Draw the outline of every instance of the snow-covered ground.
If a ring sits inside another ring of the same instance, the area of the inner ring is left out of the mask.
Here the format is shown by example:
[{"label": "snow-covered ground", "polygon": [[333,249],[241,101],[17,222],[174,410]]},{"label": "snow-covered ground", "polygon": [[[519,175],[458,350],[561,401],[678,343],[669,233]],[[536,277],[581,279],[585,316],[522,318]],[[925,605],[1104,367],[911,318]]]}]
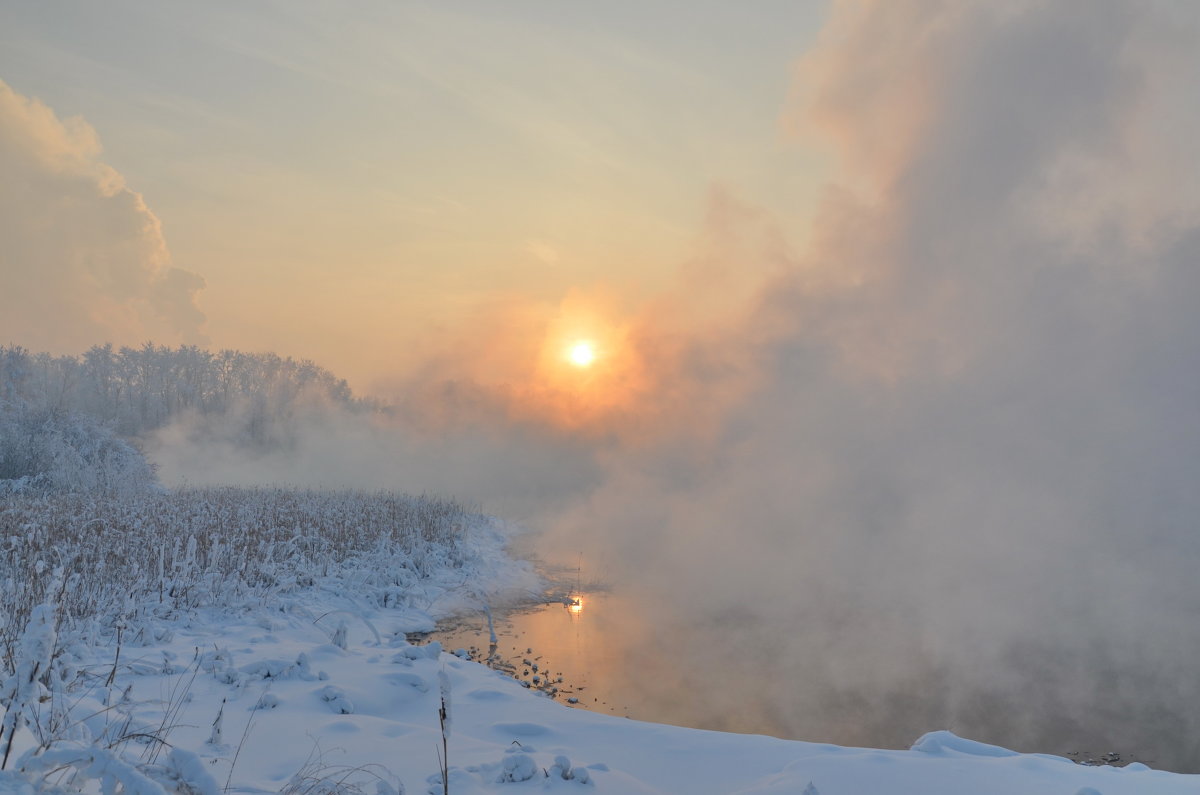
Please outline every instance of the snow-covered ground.
[{"label": "snow-covered ground", "polygon": [[[433,620],[455,611],[479,608],[481,593],[498,599],[534,584],[527,564],[503,559],[498,525],[474,524],[458,541],[457,567],[426,571],[418,584],[422,599],[391,602],[358,592],[352,567],[265,598],[167,611],[146,609],[139,638],[123,632],[119,656],[115,631],[69,638],[40,621],[54,611],[32,610],[24,639],[15,650],[16,673],[2,691],[32,724],[17,731],[7,771],[0,773],[0,792],[52,791],[159,792],[442,793],[440,708],[446,703],[449,791],[455,795],[532,790],[623,793],[802,793],[826,795],[1039,795],[1167,795],[1200,792],[1200,778],[1157,771],[1136,764],[1123,768],[1081,766],[1061,757],[1019,754],[934,731],[905,751],[859,749],[658,725],[568,708],[493,670],[430,646],[411,646],[405,633],[430,627]],[[48,689],[23,687],[33,664],[50,671]],[[63,650],[54,662],[43,660],[47,645]],[[496,563],[490,567],[460,565],[486,556]],[[74,684],[68,688],[63,667],[68,661]]]}]

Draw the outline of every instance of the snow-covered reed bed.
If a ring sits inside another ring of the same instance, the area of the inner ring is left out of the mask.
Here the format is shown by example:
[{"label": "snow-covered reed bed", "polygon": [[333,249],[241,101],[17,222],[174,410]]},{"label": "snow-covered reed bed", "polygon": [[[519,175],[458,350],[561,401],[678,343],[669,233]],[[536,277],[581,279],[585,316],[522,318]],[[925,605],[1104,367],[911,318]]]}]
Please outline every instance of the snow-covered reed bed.
[{"label": "snow-covered reed bed", "polygon": [[[309,588],[352,588],[355,598],[381,607],[406,606],[421,598],[423,581],[458,575],[464,582],[495,561],[500,534],[486,532],[493,521],[449,499],[347,491],[216,488],[145,493],[137,497],[82,494],[41,496],[7,495],[0,503],[0,631],[0,672],[13,672],[15,645],[37,604],[56,603],[60,625],[88,635],[109,634],[120,624],[128,640],[181,611],[210,607],[234,609],[268,605],[282,595]],[[58,569],[62,575],[60,593],[47,593]]]}]

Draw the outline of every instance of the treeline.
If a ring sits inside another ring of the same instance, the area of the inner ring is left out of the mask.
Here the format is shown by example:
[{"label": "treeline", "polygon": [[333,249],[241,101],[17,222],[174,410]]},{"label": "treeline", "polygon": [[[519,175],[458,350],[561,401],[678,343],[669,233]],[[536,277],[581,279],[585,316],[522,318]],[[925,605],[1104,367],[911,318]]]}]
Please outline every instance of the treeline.
[{"label": "treeline", "polygon": [[253,354],[230,350],[212,352],[193,346],[171,348],[148,343],[141,348],[95,346],[81,356],[54,356],[14,346],[0,348],[0,404],[57,412],[85,414],[104,423],[121,437],[134,439],[146,436],[186,413],[202,416],[242,415],[247,442],[270,444],[269,430],[276,419],[290,416],[303,406],[323,406],[358,411],[374,408],[370,403],[355,398],[346,381],[310,361],[282,357],[269,353]]},{"label": "treeline", "polygon": [[316,416],[374,411],[378,406],[355,397],[345,380],[306,360],[228,350],[212,352],[191,345],[172,348],[147,344],[139,348],[95,346],[79,357],[33,353],[19,346],[0,347],[0,482],[43,490],[112,490],[111,484],[145,483],[149,472],[136,449],[137,442],[166,426],[186,417],[190,434],[198,438],[216,438],[253,450],[287,449],[297,438],[299,425]]}]

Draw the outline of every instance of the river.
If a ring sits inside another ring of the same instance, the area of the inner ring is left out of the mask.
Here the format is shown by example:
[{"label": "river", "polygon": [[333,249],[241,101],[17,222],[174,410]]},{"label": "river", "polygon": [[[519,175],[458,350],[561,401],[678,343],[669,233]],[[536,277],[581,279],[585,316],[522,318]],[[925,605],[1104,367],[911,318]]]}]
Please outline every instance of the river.
[{"label": "river", "polygon": [[577,593],[572,594],[570,603],[557,601],[518,608],[506,614],[493,616],[498,643],[492,648],[486,615],[466,616],[447,623],[429,635],[427,639],[440,641],[446,650],[464,652],[472,659],[508,673],[529,687],[541,690],[563,703],[596,711],[646,720],[663,720],[662,716],[638,707],[638,687],[621,654],[622,644],[613,643],[612,638],[623,630],[621,616],[631,607],[623,600],[609,592]]},{"label": "river", "polygon": [[[867,725],[862,710],[849,710],[840,723],[824,713],[820,726],[830,733],[823,737],[815,731],[799,732],[786,719],[805,683],[794,680],[783,690],[768,684],[785,680],[773,669],[778,659],[765,647],[744,655],[745,667],[712,669],[711,661],[719,656],[722,637],[701,628],[681,626],[670,619],[670,611],[608,591],[573,591],[573,604],[557,601],[521,607],[493,616],[497,642],[493,648],[487,618],[483,613],[450,621],[418,640],[438,640],[447,649],[495,668],[569,706],[635,719],[715,730],[770,734],[783,737],[882,747],[904,747],[924,730],[939,729],[937,712],[919,709],[899,731]],[[1102,731],[1085,731],[1021,749],[1069,755],[1079,761],[1091,759],[1121,764],[1138,759],[1154,763],[1155,756],[1145,752],[1103,756],[1112,747]],[[970,728],[983,740],[1002,744],[1013,737],[990,731],[987,722]],[[937,701],[937,690],[915,694],[915,705],[926,699]],[[1188,765],[1163,764],[1160,756],[1156,766],[1168,768]],[[1036,720],[1040,709],[1025,705]],[[729,641],[737,632],[726,631],[723,640]],[[847,732],[847,722],[860,724]]]}]

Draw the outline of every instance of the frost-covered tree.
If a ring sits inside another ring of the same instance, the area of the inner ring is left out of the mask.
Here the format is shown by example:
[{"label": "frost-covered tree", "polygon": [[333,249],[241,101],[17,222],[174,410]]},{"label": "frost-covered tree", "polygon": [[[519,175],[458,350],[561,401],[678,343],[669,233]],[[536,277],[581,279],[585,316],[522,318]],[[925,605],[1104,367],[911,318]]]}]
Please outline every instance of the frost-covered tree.
[{"label": "frost-covered tree", "polygon": [[377,407],[355,398],[346,382],[310,361],[227,350],[213,353],[194,346],[168,348],[148,343],[140,348],[95,346],[79,357],[34,354],[19,346],[0,347],[0,413],[19,407],[87,415],[109,426],[124,438],[141,438],[184,416],[190,419],[200,434],[219,436],[245,446],[267,448],[286,446],[294,439],[296,424],[313,412],[359,412]]},{"label": "frost-covered tree", "polygon": [[99,492],[111,494],[136,493],[153,487],[156,483],[153,468],[138,450],[92,418],[79,414],[38,410],[22,407],[11,407],[0,411],[0,491],[30,491],[40,493],[73,492]]}]

